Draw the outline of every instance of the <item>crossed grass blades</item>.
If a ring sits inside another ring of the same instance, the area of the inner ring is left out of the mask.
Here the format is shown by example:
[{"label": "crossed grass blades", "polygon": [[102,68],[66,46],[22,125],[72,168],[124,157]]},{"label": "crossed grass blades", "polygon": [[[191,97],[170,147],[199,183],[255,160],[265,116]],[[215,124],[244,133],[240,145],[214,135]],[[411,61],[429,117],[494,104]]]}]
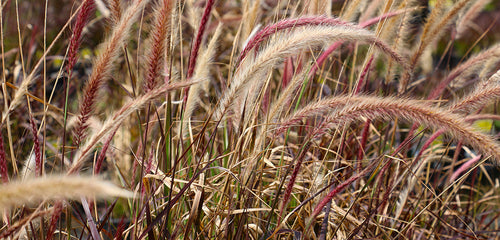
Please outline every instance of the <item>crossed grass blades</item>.
[{"label": "crossed grass blades", "polygon": [[18,239],[279,239],[437,238],[490,239],[497,237],[500,212],[498,169],[500,162],[500,146],[497,138],[500,118],[497,114],[497,100],[500,96],[500,46],[493,32],[497,25],[477,24],[482,17],[496,14],[497,2],[484,0],[428,1],[403,0],[301,1],[200,1],[150,0],[14,1],[1,1],[0,28],[2,63],[2,110],[0,128],[0,205],[2,217],[1,238]]}]

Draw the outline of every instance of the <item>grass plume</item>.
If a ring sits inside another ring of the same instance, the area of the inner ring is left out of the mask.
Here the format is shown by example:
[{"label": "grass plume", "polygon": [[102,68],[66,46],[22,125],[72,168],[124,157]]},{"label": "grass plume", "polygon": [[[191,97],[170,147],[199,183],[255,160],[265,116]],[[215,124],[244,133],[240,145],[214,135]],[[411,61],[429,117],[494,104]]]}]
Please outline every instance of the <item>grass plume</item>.
[{"label": "grass plume", "polygon": [[14,181],[4,185],[0,186],[0,209],[9,209],[15,206],[39,202],[45,200],[54,200],[59,199],[76,200],[82,197],[125,197],[129,198],[134,196],[131,192],[124,190],[113,185],[108,182],[95,178],[75,176],[47,176],[47,177],[31,179],[20,182]]},{"label": "grass plume", "polygon": [[102,52],[96,60],[90,77],[85,87],[83,97],[81,101],[78,116],[78,122],[74,131],[74,140],[76,145],[79,145],[85,136],[85,132],[88,126],[87,122],[95,108],[95,104],[98,98],[98,92],[105,80],[110,77],[111,72],[113,68],[113,63],[117,60],[119,52],[127,37],[131,27],[135,20],[139,15],[140,11],[148,1],[146,0],[135,0],[129,8],[124,13],[120,21],[116,26],[112,34],[104,45]]}]

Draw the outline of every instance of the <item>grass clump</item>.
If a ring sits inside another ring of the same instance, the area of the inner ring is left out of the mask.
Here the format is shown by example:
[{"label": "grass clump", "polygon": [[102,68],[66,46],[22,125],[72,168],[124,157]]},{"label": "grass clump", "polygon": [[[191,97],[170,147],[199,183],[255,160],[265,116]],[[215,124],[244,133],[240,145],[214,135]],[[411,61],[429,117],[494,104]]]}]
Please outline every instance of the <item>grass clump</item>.
[{"label": "grass clump", "polygon": [[[498,37],[489,33],[497,26],[474,24],[485,14],[493,14],[494,2],[480,0],[436,1],[276,1],[77,0],[72,1],[2,1],[0,29],[2,60],[2,110],[0,126],[0,205],[2,217],[0,237],[11,239],[290,239],[426,238],[494,239],[500,224],[499,173],[500,158],[498,105],[500,68]],[[480,31],[479,37],[470,39],[471,31]]]}]

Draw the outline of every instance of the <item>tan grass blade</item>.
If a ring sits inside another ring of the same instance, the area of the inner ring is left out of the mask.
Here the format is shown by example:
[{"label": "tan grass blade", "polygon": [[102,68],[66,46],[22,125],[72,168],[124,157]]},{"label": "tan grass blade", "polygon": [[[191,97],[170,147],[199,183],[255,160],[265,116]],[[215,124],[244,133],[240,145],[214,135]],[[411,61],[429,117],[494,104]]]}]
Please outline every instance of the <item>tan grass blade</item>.
[{"label": "tan grass blade", "polygon": [[13,182],[0,186],[0,209],[8,209],[26,204],[34,203],[46,200],[57,200],[62,199],[77,200],[81,197],[95,197],[99,198],[112,197],[124,197],[128,198],[133,197],[133,193],[129,191],[119,188],[108,182],[94,177],[72,176],[56,176],[51,176],[20,181]]}]

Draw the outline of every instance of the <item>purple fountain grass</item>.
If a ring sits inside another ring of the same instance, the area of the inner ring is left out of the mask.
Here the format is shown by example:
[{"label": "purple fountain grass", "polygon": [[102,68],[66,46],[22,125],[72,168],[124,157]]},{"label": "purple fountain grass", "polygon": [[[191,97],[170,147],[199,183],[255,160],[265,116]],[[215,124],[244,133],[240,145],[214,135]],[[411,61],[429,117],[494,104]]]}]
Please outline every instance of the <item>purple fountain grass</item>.
[{"label": "purple fountain grass", "polygon": [[[265,40],[270,36],[280,31],[292,28],[311,25],[343,25],[357,27],[362,28],[366,28],[371,26],[385,19],[393,17],[405,12],[407,10],[399,10],[401,11],[390,12],[374,18],[368,20],[356,26],[354,23],[347,22],[337,18],[333,18],[322,16],[302,17],[294,19],[286,19],[265,27],[253,36],[248,42],[240,54],[237,61],[237,67],[241,62],[251,50]],[[324,52],[326,53],[321,55],[323,59],[318,59],[318,65],[320,65],[328,55],[336,49],[341,44],[335,43],[328,48],[328,50]],[[332,47],[333,45],[338,46],[336,47]]]},{"label": "purple fountain grass", "polygon": [[470,123],[479,120],[488,119],[498,121],[500,121],[500,117],[499,115],[491,114],[477,114],[475,115],[471,115],[466,117],[465,120],[466,121]]},{"label": "purple fountain grass", "polygon": [[149,48],[148,61],[148,69],[146,72],[146,76],[144,84],[144,91],[148,92],[153,89],[157,85],[156,80],[160,75],[161,71],[163,67],[166,46],[168,46],[170,39],[170,35],[167,33],[170,28],[170,22],[173,4],[174,0],[162,0],[160,4],[159,8],[155,13],[154,27],[153,27],[151,40],[152,42]]},{"label": "purple fountain grass", "polygon": [[480,13],[484,8],[484,7],[492,1],[489,0],[479,0],[471,4],[471,6],[467,7],[467,8],[464,14],[460,17],[456,23],[457,28],[456,31],[456,38],[460,38],[466,34],[469,28],[473,28],[474,24],[474,20]]},{"label": "purple fountain grass", "polygon": [[[470,0],[461,0],[456,2],[453,6],[447,13],[440,16],[439,11],[433,11],[422,33],[420,42],[416,50],[410,58],[410,62],[411,72],[415,69],[418,61],[422,55],[432,42],[438,40],[444,33],[447,27],[451,22],[452,18],[453,20],[467,4]],[[409,82],[407,79],[402,79],[400,83],[400,93],[405,90]],[[434,89],[433,93],[437,91],[442,87],[444,88],[447,84],[444,86],[440,86]],[[435,19],[431,17],[441,17],[440,18],[439,22],[436,23]],[[433,100],[435,93],[431,95]]]},{"label": "purple fountain grass", "polygon": [[437,128],[443,129],[454,138],[462,140],[483,153],[494,158],[494,162],[498,164],[500,161],[500,145],[489,136],[476,131],[467,124],[461,116],[449,112],[441,109],[430,107],[414,100],[398,99],[386,97],[382,99],[375,97],[356,96],[358,99],[357,103],[345,108],[330,115],[316,131],[318,137],[323,135],[325,130],[341,126],[360,119],[362,117],[371,119],[378,118],[389,119],[399,117],[411,121]]},{"label": "purple fountain grass", "polygon": [[359,100],[358,99],[345,95],[320,100],[309,104],[302,108],[298,110],[294,113],[286,118],[281,120],[277,125],[275,132],[275,134],[282,134],[287,129],[293,125],[298,123],[302,121],[303,119],[308,118],[315,116],[320,116],[328,114],[329,111],[334,111],[338,108],[342,108],[347,104],[355,103],[354,102]]},{"label": "purple fountain grass", "polygon": [[[445,129],[447,133],[457,139],[461,139],[482,152],[489,156],[493,156],[496,163],[500,162],[500,147],[491,137],[478,132],[473,129],[464,120],[461,116],[449,112],[449,111],[433,107],[423,104],[419,101],[399,98],[386,97],[382,98],[366,96],[351,96],[348,101],[345,96],[337,96],[323,101],[329,101],[338,105],[345,104],[349,101],[349,106],[346,105],[343,109],[333,111],[314,131],[314,137],[318,138],[325,134],[328,129],[337,128],[355,121],[359,121],[362,117],[370,119],[378,118],[387,119],[391,119],[398,117],[420,124],[424,124],[432,127]],[[298,119],[293,116],[279,125],[277,132],[285,131],[282,127],[290,126],[290,122],[296,122]],[[309,109],[308,105],[302,109]],[[315,103],[309,105],[315,106]],[[306,113],[311,114],[308,110]]]},{"label": "purple fountain grass", "polygon": [[431,43],[439,38],[443,34],[447,27],[451,22],[452,18],[453,20],[467,4],[471,0],[461,0],[456,2],[453,6],[447,13],[442,15],[437,12],[439,11],[432,11],[431,17],[432,16],[440,17],[439,22],[433,21],[437,19],[429,19],[424,30],[422,34],[420,43],[417,49],[410,59],[410,63],[411,67],[415,67],[417,62],[420,58],[424,51]]},{"label": "purple fountain grass", "polygon": [[47,230],[46,240],[51,240],[54,234],[55,230],[57,226],[57,223],[60,217],[63,210],[63,202],[60,200],[55,203],[53,208],[53,212],[51,216],[49,227]]},{"label": "purple fountain grass", "polygon": [[35,176],[39,176],[38,177],[42,176],[43,168],[43,161],[41,153],[40,144],[38,136],[38,131],[33,117],[31,113],[30,114],[30,126],[33,137],[34,143],[33,150],[35,154]]},{"label": "purple fountain grass", "polygon": [[449,107],[450,110],[457,113],[469,113],[482,107],[486,104],[500,97],[500,85],[495,86],[489,86],[483,89],[479,89],[473,93],[461,99]]},{"label": "purple fountain grass", "polygon": [[0,130],[0,173],[2,181],[4,184],[9,182],[8,170],[7,163],[6,155],[3,140],[3,135]]},{"label": "purple fountain grass", "polygon": [[461,113],[468,113],[478,109],[482,107],[489,102],[500,97],[500,71],[496,72],[498,73],[493,74],[490,78],[479,83],[477,85],[473,91],[460,99],[447,108],[451,111]]},{"label": "purple fountain grass", "polygon": [[323,16],[315,16],[311,17],[302,17],[294,19],[286,19],[265,27],[257,33],[250,39],[245,47],[240,54],[237,61],[237,67],[241,62],[252,49],[263,41],[268,37],[280,31],[292,28],[297,27],[312,25],[340,25],[355,26],[354,24],[347,22],[341,20],[337,18],[331,18]]},{"label": "purple fountain grass", "polygon": [[84,27],[87,23],[91,16],[94,12],[95,8],[94,0],[84,0],[81,7],[80,11],[78,14],[74,25],[72,34],[68,48],[68,58],[67,56],[68,61],[66,65],[66,72],[69,74],[67,78],[71,80],[72,70],[77,61],[78,50],[81,44],[82,36],[82,32]]},{"label": "purple fountain grass", "polygon": [[[198,29],[190,54],[187,73],[186,78],[189,79],[192,77],[194,72],[199,51],[201,44],[209,19],[215,0],[207,0],[206,4]],[[184,89],[184,96],[183,98],[184,104],[187,102],[189,93],[189,88]]]},{"label": "purple fountain grass", "polygon": [[438,85],[432,90],[427,99],[431,100],[436,98],[441,95],[441,94],[452,81],[459,76],[465,72],[470,70],[470,69],[475,67],[479,64],[482,64],[489,59],[493,58],[498,59],[500,56],[500,45],[498,44],[470,58],[465,62],[456,67],[449,73],[447,77],[440,81]]},{"label": "purple fountain grass", "polygon": [[[394,51],[385,43],[381,41],[370,31],[354,27],[344,26],[309,26],[308,28],[296,30],[286,37],[278,39],[261,52],[258,56],[243,68],[239,68],[234,77],[231,86],[219,103],[215,115],[215,119],[220,119],[230,106],[235,106],[234,123],[238,123],[241,115],[242,104],[243,100],[253,103],[258,95],[263,83],[262,79],[266,79],[262,75],[269,70],[292,52],[300,51],[302,49],[322,44],[326,41],[337,40],[345,40],[365,42],[373,45],[400,64],[407,70],[409,69],[406,59],[401,56]],[[244,89],[251,95],[246,98],[244,94],[239,94]],[[410,78],[410,71],[405,71],[404,78]],[[244,88],[248,86],[250,89]]]},{"label": "purple fountain grass", "polygon": [[81,142],[86,136],[85,130],[89,127],[87,122],[95,108],[95,104],[98,98],[98,92],[104,82],[110,76],[113,66],[114,61],[116,60],[123,44],[127,37],[131,27],[141,11],[140,11],[149,0],[135,0],[131,6],[127,9],[119,23],[114,28],[110,38],[107,41],[101,55],[99,55],[94,65],[92,72],[84,90],[83,98],[80,103],[78,117],[78,121],[74,131],[74,137],[75,145],[79,146]]},{"label": "purple fountain grass", "polygon": [[10,209],[14,207],[29,204],[46,201],[63,199],[74,200],[84,197],[106,198],[111,197],[131,197],[134,195],[130,192],[122,189],[108,182],[95,177],[56,175],[49,175],[49,176],[12,181],[8,184],[0,185],[0,209]]},{"label": "purple fountain grass", "polygon": [[[5,105],[0,126],[0,186],[9,185],[18,176],[20,182],[31,180],[24,177],[63,171],[69,179],[84,174],[114,179],[136,193],[136,197],[127,201],[116,199],[106,202],[86,198],[80,211],[71,211],[80,203],[43,197],[25,207],[12,203],[6,212],[0,238],[79,238],[154,239],[159,237],[188,239],[197,237],[234,239],[303,237],[308,239],[347,238],[426,238],[469,237],[494,238],[497,204],[488,196],[495,183],[493,175],[490,181],[477,181],[482,165],[500,165],[500,133],[477,128],[485,122],[500,120],[493,101],[500,100],[500,73],[496,73],[500,57],[499,38],[490,32],[495,26],[481,9],[487,0],[436,1],[432,4],[417,0],[402,1],[366,0],[340,1],[280,1],[77,0],[77,5],[33,3],[8,5],[0,13],[0,22],[20,24],[0,24],[4,73],[3,100]],[[461,32],[474,45],[464,54],[454,41]],[[481,231],[463,230],[463,217],[475,223]],[[78,66],[84,44],[91,66]],[[75,88],[76,72],[88,74],[82,87]],[[54,195],[68,193],[61,186],[49,186]],[[40,19],[33,30],[21,23],[31,19]],[[65,80],[63,93],[54,83],[62,74]],[[477,29],[465,24],[478,12]],[[26,146],[26,131],[37,138]],[[463,159],[462,154],[471,150],[472,157]],[[41,99],[36,96],[51,92],[49,98]],[[449,54],[461,62],[446,61]],[[26,98],[41,104],[26,105]],[[489,44],[490,48],[469,54]],[[459,215],[446,209],[461,209]],[[42,122],[48,129],[42,136]],[[28,160],[23,165],[16,158]],[[26,166],[17,172],[18,164]],[[91,26],[99,31],[86,31]]]}]

